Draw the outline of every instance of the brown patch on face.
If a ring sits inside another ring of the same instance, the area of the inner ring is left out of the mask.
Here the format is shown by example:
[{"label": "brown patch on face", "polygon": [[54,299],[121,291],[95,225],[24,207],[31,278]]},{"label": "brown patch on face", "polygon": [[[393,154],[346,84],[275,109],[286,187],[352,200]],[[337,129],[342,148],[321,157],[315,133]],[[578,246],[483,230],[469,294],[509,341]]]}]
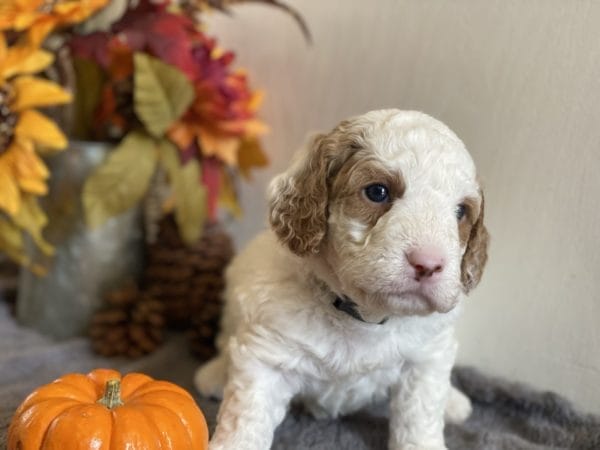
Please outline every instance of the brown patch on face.
[{"label": "brown patch on face", "polygon": [[270,220],[271,226],[281,242],[297,255],[301,256],[319,252],[323,239],[326,234],[331,183],[349,158],[361,148],[364,137],[361,129],[356,129],[350,121],[343,121],[329,134],[316,136],[308,146],[302,166],[295,172],[286,172],[270,197]]},{"label": "brown patch on face", "polygon": [[463,256],[461,267],[461,281],[464,288],[467,293],[477,286],[481,278],[487,259],[487,250],[489,242],[489,234],[483,222],[484,216],[484,198],[482,193],[480,211],[469,233],[465,252]]},{"label": "brown patch on face", "polygon": [[[355,218],[371,227],[391,208],[394,200],[402,197],[406,187],[401,174],[392,172],[381,162],[373,158],[368,151],[363,149],[354,154],[344,165],[336,176],[331,188],[333,201],[342,202],[342,207],[345,215]],[[369,200],[364,193],[364,189],[371,184],[382,184],[388,188],[389,196],[389,201],[378,203]]]},{"label": "brown patch on face", "polygon": [[468,198],[461,203],[465,206],[466,211],[464,217],[460,220],[458,224],[459,230],[459,235],[461,248],[464,248],[467,244],[473,227],[480,213],[480,208],[478,199]]}]

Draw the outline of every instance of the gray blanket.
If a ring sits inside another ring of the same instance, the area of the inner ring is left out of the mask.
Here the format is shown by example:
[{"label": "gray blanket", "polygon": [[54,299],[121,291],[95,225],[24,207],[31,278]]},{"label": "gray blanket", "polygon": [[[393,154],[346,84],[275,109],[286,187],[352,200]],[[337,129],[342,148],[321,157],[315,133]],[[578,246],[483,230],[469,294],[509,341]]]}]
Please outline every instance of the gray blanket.
[{"label": "gray blanket", "polygon": [[[600,418],[579,413],[560,397],[551,393],[541,393],[524,386],[490,378],[470,368],[457,368],[453,375],[453,382],[472,398],[475,413],[464,425],[446,427],[447,444],[450,449],[463,450],[469,449],[510,450],[551,448],[556,449],[600,449]],[[86,372],[98,367],[116,368],[124,372],[141,371],[156,378],[170,380],[194,393],[192,382],[193,373],[198,364],[189,354],[186,339],[178,334],[171,335],[166,344],[154,353],[139,360],[101,358],[91,352],[87,339],[79,338],[55,342],[30,330],[18,326],[8,312],[6,305],[0,301],[0,450],[5,448],[6,431],[13,412],[26,395],[38,386],[69,372]],[[292,409],[277,431],[273,449],[356,450],[385,449],[387,438],[387,413],[385,405],[376,405],[364,411],[338,420],[316,420],[299,410]],[[213,431],[218,403],[195,395]]]}]

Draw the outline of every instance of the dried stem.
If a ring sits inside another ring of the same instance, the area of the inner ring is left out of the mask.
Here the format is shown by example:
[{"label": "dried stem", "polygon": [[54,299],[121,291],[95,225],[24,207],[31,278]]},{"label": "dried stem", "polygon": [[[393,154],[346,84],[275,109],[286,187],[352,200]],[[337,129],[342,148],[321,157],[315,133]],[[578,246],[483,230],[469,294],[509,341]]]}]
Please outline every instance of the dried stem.
[{"label": "dried stem", "polygon": [[232,14],[230,6],[243,3],[260,3],[278,8],[283,11],[292,16],[300,28],[303,35],[308,44],[312,44],[312,36],[308,27],[302,15],[296,10],[279,0],[188,0],[184,3],[199,5],[203,4],[211,8],[216,9],[227,14]]},{"label": "dried stem", "polygon": [[121,398],[121,385],[120,380],[116,379],[112,379],[107,381],[105,388],[103,397],[99,399],[97,403],[101,404],[112,410],[117,407],[124,405]]}]

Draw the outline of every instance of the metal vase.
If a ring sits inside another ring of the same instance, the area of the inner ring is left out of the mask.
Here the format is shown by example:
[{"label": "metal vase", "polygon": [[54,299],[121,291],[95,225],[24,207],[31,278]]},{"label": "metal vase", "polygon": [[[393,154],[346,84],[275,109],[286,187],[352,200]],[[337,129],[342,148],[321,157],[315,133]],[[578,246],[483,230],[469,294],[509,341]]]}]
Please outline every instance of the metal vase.
[{"label": "metal vase", "polygon": [[[86,179],[105,159],[112,147],[108,144],[93,142],[70,142],[69,149],[53,157],[49,162],[51,172],[50,191],[43,205],[48,215],[49,222],[44,235],[56,247],[54,256],[45,261],[50,269],[46,276],[38,276],[27,270],[21,270],[16,311],[17,317],[20,322],[45,334],[61,339],[84,334],[92,315],[102,304],[105,292],[119,286],[125,279],[138,276],[141,271],[143,254],[143,232],[140,208],[135,208],[111,219],[101,227],[91,230],[86,226],[81,197],[82,189]],[[32,247],[32,257],[42,262],[45,257]]]}]

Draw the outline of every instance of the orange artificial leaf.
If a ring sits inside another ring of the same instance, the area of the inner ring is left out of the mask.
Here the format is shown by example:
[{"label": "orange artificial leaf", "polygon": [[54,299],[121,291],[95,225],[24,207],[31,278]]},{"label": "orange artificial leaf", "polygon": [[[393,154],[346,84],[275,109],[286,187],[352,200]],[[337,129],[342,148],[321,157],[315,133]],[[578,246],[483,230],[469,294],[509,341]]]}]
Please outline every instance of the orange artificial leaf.
[{"label": "orange artificial leaf", "polygon": [[253,136],[264,135],[270,131],[269,127],[263,122],[257,119],[252,119],[245,122],[244,132],[247,137]]},{"label": "orange artificial leaf", "polygon": [[220,136],[216,135],[204,129],[202,129],[199,134],[199,145],[202,150],[202,153],[206,156],[215,156],[227,164],[231,166],[237,165],[237,154],[240,143],[240,137]]},{"label": "orange artificial leaf", "polygon": [[251,179],[250,169],[253,167],[263,167],[267,166],[269,162],[267,156],[266,156],[258,139],[244,139],[239,147],[238,158],[239,169],[242,175],[247,179]]},{"label": "orange artificial leaf", "polygon": [[260,90],[255,90],[252,94],[250,101],[248,103],[248,109],[253,112],[257,111],[262,104],[264,100],[264,95],[265,97],[264,91]]},{"label": "orange artificial leaf", "polygon": [[221,133],[234,135],[240,137],[244,136],[249,137],[266,134],[270,130],[262,121],[255,119],[241,119],[239,120],[222,121],[218,123],[218,129]]},{"label": "orange artificial leaf", "polygon": [[167,133],[167,135],[172,142],[181,150],[185,150],[193,143],[196,132],[193,126],[189,124],[180,121],[176,121],[170,128]]},{"label": "orange artificial leaf", "polygon": [[115,82],[126,80],[126,79],[134,74],[134,68],[133,53],[130,47],[125,43],[118,39],[114,39],[109,41],[107,48],[110,60],[110,64],[108,68],[108,72]]}]

